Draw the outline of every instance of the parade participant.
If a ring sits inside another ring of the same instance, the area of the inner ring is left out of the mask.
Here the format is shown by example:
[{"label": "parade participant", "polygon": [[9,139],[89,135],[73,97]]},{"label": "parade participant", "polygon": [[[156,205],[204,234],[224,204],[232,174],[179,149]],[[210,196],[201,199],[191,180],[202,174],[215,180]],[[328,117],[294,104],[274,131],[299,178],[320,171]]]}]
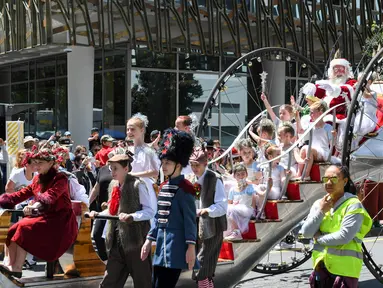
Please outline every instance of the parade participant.
[{"label": "parade participant", "polygon": [[274,122],[269,119],[264,118],[260,122],[257,128],[257,131],[258,135],[253,132],[254,127],[252,125],[249,130],[249,135],[251,136],[252,140],[256,142],[257,144],[257,159],[259,163],[261,163],[268,160],[265,157],[265,145],[268,143],[275,144],[275,132],[276,128]]},{"label": "parade participant", "polygon": [[200,147],[194,149],[189,161],[195,177],[193,177],[192,182],[197,189],[197,216],[199,216],[199,229],[198,234],[199,238],[202,242],[202,247],[197,256],[199,262],[201,267],[196,274],[199,288],[214,288],[213,278],[223,239],[223,233],[227,228],[226,214],[227,208],[227,200],[225,195],[224,186],[221,179],[214,172],[207,170],[207,165],[208,157],[207,152]]},{"label": "parade participant", "polygon": [[[334,59],[330,62],[330,66],[328,70],[328,80],[320,80],[315,83],[317,84],[307,83],[302,89],[302,91],[305,95],[314,96],[326,102],[328,107],[331,108],[339,104],[344,103],[348,104],[336,108],[336,116],[338,120],[346,119],[348,107],[351,102],[351,98],[354,92],[354,85],[356,84],[350,63],[345,59]],[[326,122],[332,121],[332,116],[330,114]]]},{"label": "parade participant", "polygon": [[[141,249],[150,228],[149,220],[155,216],[155,207],[151,207],[151,198],[144,182],[138,178],[129,174],[133,160],[132,156],[125,154],[117,154],[108,160],[113,179],[109,186],[109,192],[108,211],[110,215],[119,215],[119,221],[108,221],[106,235],[106,246],[108,253],[108,260],[104,277],[99,287],[108,287],[119,288],[124,286],[129,275],[133,278],[134,287],[139,288],[151,288],[151,279],[152,267],[149,256],[145,261],[141,261],[140,257]],[[89,215],[92,217],[99,213],[92,211]]]},{"label": "parade participant", "polygon": [[[304,176],[304,180],[308,181],[311,180],[310,175],[312,166],[314,162],[327,161],[328,157],[331,152],[330,149],[330,145],[333,138],[336,134],[336,132],[331,130],[334,128],[330,125],[324,122],[322,117],[315,126],[313,130],[311,149],[311,154],[307,156],[308,150],[308,145],[303,146],[300,151],[300,155],[294,151],[298,164],[298,170],[297,177],[299,178],[302,176],[305,164],[307,162],[306,174]],[[314,122],[319,119],[322,115],[327,110],[327,106],[325,102],[319,101],[311,105],[310,110],[310,114],[312,122]]]},{"label": "parade participant", "polygon": [[[286,175],[285,170],[279,163],[280,159],[277,159],[272,162],[271,169],[271,177],[272,183],[271,188],[267,196],[268,199],[272,200],[276,200],[280,199],[282,190],[283,184],[286,180]],[[271,160],[281,155],[281,149],[274,145],[268,144],[267,148],[266,146],[265,156],[267,160]],[[268,186],[269,181],[267,177],[263,177],[263,184],[258,185],[256,189],[258,194],[262,195],[266,190]],[[264,165],[262,169],[263,169],[263,175],[269,175],[269,165]]]},{"label": "parade participant", "polygon": [[[261,95],[261,99],[266,107],[267,111],[270,116],[276,127],[277,128],[285,122],[291,122],[294,118],[294,111],[293,106],[292,106],[288,104],[281,105],[279,109],[279,117],[275,114],[265,94],[263,92]],[[295,126],[294,129],[296,128]]]},{"label": "parade participant", "polygon": [[[290,156],[289,153],[285,153],[293,144],[293,140],[295,135],[295,131],[293,126],[289,123],[282,123],[284,124],[279,127],[278,132],[279,146],[281,150],[284,155],[280,158],[279,163],[285,170],[290,170],[292,176],[295,176],[297,172],[297,161],[296,161],[294,153],[292,152],[291,158],[290,167],[288,167],[289,161]],[[297,148],[295,148],[296,152],[298,152]]]},{"label": "parade participant", "polygon": [[145,132],[149,122],[146,116],[139,113],[137,113],[130,118],[127,123],[127,129],[126,134],[129,139],[133,140],[134,144],[132,151],[134,160],[132,164],[131,175],[133,176],[140,177],[145,183],[149,192],[151,198],[152,206],[156,208],[157,204],[156,194],[154,189],[154,185],[158,176],[160,168],[160,162],[158,158],[154,149],[145,144],[144,140]]},{"label": "parade participant", "polygon": [[253,185],[249,185],[246,181],[247,176],[247,171],[246,167],[242,164],[236,164],[233,168],[233,175],[237,182],[237,186],[232,188],[229,192],[228,199],[228,207],[227,211],[228,225],[228,236],[224,238],[229,241],[238,240],[242,240],[242,233],[246,233],[248,230],[248,223],[250,219],[254,212],[256,205],[256,197],[254,196],[256,192]]},{"label": "parade participant", "polygon": [[[78,229],[70,198],[68,180],[66,175],[57,171],[56,166],[56,161],[62,161],[50,150],[45,148],[39,151],[35,148],[27,157],[31,157],[33,165],[36,165],[39,175],[33,179],[32,184],[17,192],[0,196],[0,207],[8,209],[12,209],[15,205],[33,197],[35,200],[23,209],[25,217],[10,227],[6,242],[4,263],[0,267],[3,273],[20,278],[22,275],[22,268],[25,261],[26,253],[28,252],[40,259],[50,262],[57,260],[76,240]],[[37,210],[38,214],[34,217],[29,217]]]},{"label": "parade participant", "polygon": [[254,184],[258,184],[262,177],[262,173],[259,167],[258,166],[258,162],[254,160],[255,154],[255,152],[253,148],[252,141],[249,139],[241,139],[236,143],[236,147],[241,157],[243,162],[242,162],[246,167],[248,176],[247,179],[250,182]]},{"label": "parade participant", "polygon": [[348,168],[340,165],[332,165],[326,171],[322,180],[325,189],[328,194],[314,203],[308,216],[301,229],[303,236],[308,239],[314,238],[314,244],[312,256],[314,270],[311,275],[309,280],[311,288],[321,287],[322,288],[340,287],[357,288],[363,262],[363,258],[362,245],[363,239],[370,229],[372,224],[372,220],[363,206],[356,196],[350,193],[353,187]]},{"label": "parade participant", "polygon": [[[362,97],[360,101],[360,105],[364,109],[359,109],[355,117],[354,124],[353,132],[354,136],[352,143],[352,150],[354,150],[358,147],[359,143],[363,138],[367,134],[374,131],[378,122],[377,111],[377,93],[372,90],[371,86],[377,77],[376,73],[372,73],[370,80],[368,80],[364,89]],[[357,78],[361,79],[363,73]]]},{"label": "parade participant", "polygon": [[197,230],[196,221],[195,190],[192,184],[184,178],[181,173],[182,167],[186,166],[193,151],[194,142],[191,136],[187,133],[169,128],[165,133],[159,152],[159,157],[161,160],[163,173],[169,177],[169,181],[162,184],[158,199],[158,209],[155,221],[155,225],[148,234],[147,239],[142,248],[141,255],[143,262],[151,252],[152,242],[156,240],[156,248],[153,263],[153,288],[172,288],[176,286],[182,269],[187,269],[191,270],[195,265],[196,256],[195,255],[196,234]]}]

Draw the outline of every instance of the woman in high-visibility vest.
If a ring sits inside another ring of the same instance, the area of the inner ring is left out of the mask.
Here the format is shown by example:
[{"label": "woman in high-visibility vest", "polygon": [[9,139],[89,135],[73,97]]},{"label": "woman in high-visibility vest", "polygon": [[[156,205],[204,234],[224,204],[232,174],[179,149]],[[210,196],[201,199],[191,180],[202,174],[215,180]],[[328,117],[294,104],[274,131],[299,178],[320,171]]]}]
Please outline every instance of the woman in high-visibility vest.
[{"label": "woman in high-visibility vest", "polygon": [[355,187],[351,181],[349,171],[347,167],[339,165],[332,165],[326,171],[322,180],[325,189],[328,194],[321,199],[315,202],[311,209],[310,213],[301,230],[301,232],[305,238],[314,238],[314,246],[312,256],[314,270],[309,279],[311,288],[321,288],[340,287],[357,288],[363,261],[362,244],[363,239],[370,229],[372,224],[371,218],[358,199],[355,194]]}]

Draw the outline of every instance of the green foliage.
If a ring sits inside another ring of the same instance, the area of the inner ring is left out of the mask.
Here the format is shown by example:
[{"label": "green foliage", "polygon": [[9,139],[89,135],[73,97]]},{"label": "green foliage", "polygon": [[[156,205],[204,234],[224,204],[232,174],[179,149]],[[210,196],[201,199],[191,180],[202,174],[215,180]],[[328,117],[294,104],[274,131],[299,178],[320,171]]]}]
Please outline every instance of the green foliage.
[{"label": "green foliage", "polygon": [[375,22],[371,25],[371,30],[372,36],[366,39],[365,43],[366,43],[363,50],[363,54],[372,58],[379,48],[379,47],[383,47],[383,26],[379,25]]}]

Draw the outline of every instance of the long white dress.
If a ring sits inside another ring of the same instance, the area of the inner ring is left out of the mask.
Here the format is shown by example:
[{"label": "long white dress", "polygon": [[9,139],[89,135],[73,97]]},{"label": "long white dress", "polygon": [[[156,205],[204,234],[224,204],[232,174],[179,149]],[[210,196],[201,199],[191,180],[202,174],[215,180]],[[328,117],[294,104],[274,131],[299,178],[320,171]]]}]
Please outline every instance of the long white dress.
[{"label": "long white dress", "polygon": [[354,137],[352,144],[352,149],[356,149],[358,147],[359,143],[365,135],[369,133],[374,131],[376,126],[378,122],[376,113],[377,111],[377,106],[376,93],[372,93],[373,98],[366,98],[362,97],[360,105],[364,107],[363,117],[360,109],[357,113],[355,119],[353,131]]}]

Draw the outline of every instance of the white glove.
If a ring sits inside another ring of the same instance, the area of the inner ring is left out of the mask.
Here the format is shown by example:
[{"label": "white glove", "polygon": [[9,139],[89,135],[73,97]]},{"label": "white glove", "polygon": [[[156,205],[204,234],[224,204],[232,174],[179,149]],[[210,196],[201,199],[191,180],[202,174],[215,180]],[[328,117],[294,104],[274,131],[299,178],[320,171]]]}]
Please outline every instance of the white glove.
[{"label": "white glove", "polygon": [[318,87],[327,91],[326,92],[331,95],[334,91],[335,90],[334,87],[325,80],[320,80],[316,82],[319,86]]},{"label": "white glove", "polygon": [[312,96],[315,95],[316,92],[316,88],[315,84],[311,83],[306,83],[301,89],[301,90],[303,94]]}]

